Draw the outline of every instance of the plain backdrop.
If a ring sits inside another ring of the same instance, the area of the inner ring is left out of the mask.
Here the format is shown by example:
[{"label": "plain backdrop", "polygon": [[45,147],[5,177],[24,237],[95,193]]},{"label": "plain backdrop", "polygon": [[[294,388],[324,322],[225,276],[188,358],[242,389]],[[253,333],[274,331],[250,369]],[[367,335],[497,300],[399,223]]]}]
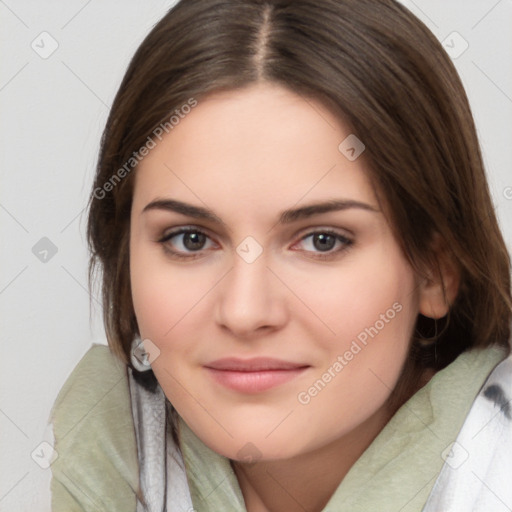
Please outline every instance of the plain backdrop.
[{"label": "plain backdrop", "polygon": [[[37,454],[47,454],[51,436],[47,423],[50,409],[64,381],[92,343],[106,343],[101,322],[101,305],[98,297],[92,297],[92,311],[87,286],[87,252],[84,235],[85,219],[84,211],[92,180],[101,134],[112,100],[130,59],[143,38],[174,2],[161,0],[90,0],[44,1],[0,0],[0,103],[1,107],[0,270],[1,345],[4,355],[0,360],[0,511],[49,511],[51,469],[37,464]],[[512,243],[512,0],[403,0],[449,49],[467,90],[478,129],[496,209],[509,249]]]}]

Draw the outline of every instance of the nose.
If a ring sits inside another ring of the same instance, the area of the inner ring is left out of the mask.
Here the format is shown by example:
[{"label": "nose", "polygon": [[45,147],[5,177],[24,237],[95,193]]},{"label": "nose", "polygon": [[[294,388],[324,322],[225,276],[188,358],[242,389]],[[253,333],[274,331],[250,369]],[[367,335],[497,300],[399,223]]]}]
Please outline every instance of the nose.
[{"label": "nose", "polygon": [[266,259],[261,256],[252,263],[248,263],[236,253],[232,268],[220,283],[219,292],[217,296],[216,315],[217,324],[224,329],[228,329],[235,337],[248,338],[272,332],[282,327],[287,322],[286,288],[268,267]]}]

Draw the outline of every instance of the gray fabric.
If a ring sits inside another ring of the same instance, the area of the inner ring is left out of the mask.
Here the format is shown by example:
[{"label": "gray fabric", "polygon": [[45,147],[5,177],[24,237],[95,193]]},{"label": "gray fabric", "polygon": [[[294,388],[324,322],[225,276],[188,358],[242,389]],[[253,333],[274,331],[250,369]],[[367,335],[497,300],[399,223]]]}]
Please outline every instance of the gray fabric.
[{"label": "gray fabric", "polygon": [[193,510],[183,459],[171,436],[166,434],[166,398],[159,385],[155,393],[150,392],[137,383],[133,377],[131,370],[129,370],[129,386],[136,437],[139,466],[139,479],[142,495],[146,503],[137,502],[137,512],[189,512]]}]

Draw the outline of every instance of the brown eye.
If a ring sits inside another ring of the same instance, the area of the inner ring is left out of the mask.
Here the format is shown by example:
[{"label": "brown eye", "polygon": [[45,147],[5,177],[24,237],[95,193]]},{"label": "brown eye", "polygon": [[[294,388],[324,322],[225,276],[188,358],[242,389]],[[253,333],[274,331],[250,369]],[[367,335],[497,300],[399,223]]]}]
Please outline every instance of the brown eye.
[{"label": "brown eye", "polygon": [[183,234],[183,239],[182,244],[189,250],[195,251],[203,248],[206,238],[206,236],[202,233],[189,232]]},{"label": "brown eye", "polygon": [[[307,247],[305,251],[313,253],[313,257],[322,259],[331,258],[348,249],[353,243],[354,241],[341,234],[333,231],[325,230],[310,233],[302,238],[299,243],[303,243],[303,246]],[[303,242],[308,241],[307,244]]]},{"label": "brown eye", "polygon": [[190,227],[186,228],[181,228],[166,234],[158,241],[163,244],[164,244],[165,250],[172,255],[181,258],[195,258],[197,255],[193,253],[198,253],[210,247],[204,247],[211,239],[203,232],[197,228]]}]

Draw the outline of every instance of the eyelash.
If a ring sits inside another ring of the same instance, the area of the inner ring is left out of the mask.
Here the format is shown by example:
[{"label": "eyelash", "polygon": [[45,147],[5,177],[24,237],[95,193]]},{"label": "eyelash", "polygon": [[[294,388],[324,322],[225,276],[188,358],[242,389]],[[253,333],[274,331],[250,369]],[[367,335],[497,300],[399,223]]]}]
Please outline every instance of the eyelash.
[{"label": "eyelash", "polygon": [[[209,239],[211,238],[202,230],[192,226],[187,227],[183,227],[171,232],[167,233],[157,241],[163,245],[165,251],[174,258],[192,260],[201,256],[201,249],[195,253],[184,254],[169,248],[168,243],[171,239],[180,235],[190,233],[198,233],[204,235]],[[332,236],[343,244],[343,246],[337,250],[321,253],[320,251],[313,259],[328,260],[332,259],[344,252],[350,249],[354,241],[339,233],[329,229],[322,229],[309,232],[300,239],[300,242],[316,234],[323,234]],[[308,253],[312,251],[304,251]]]}]

